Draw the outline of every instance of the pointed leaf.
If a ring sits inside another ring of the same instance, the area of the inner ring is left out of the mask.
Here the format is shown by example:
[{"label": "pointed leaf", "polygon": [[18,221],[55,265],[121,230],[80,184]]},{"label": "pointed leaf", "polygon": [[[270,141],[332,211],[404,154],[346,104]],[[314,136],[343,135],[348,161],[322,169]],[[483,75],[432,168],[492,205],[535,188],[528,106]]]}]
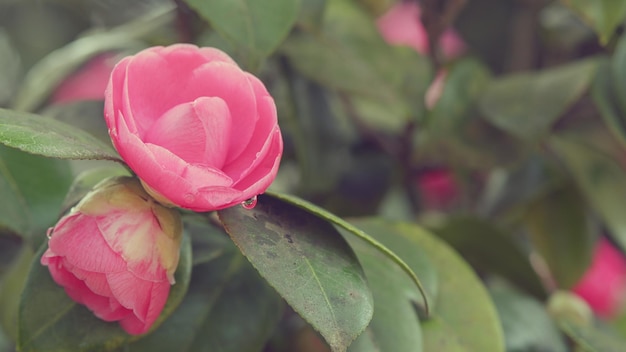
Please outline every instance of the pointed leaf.
[{"label": "pointed leaf", "polygon": [[100,159],[121,161],[113,149],[89,134],[70,125],[54,120],[54,119],[33,114],[4,109],[0,109],[0,143],[30,153],[49,157],[65,159]]},{"label": "pointed leaf", "polygon": [[[33,351],[77,351],[112,350],[137,337],[128,336],[115,322],[111,323],[105,322],[97,318],[85,307],[76,303],[68,297],[63,288],[57,285],[53,280],[47,268],[39,263],[40,259],[47,246],[43,245],[35,257],[22,296],[19,308],[18,331],[19,331],[18,348],[22,352]],[[191,245],[186,235],[182,240],[180,262],[175,275],[176,284],[172,286],[168,300],[160,316],[155,323],[155,328],[165,320],[176,308],[183,298],[187,290],[191,274]]]},{"label": "pointed leaf", "polygon": [[590,352],[622,352],[626,343],[626,339],[610,331],[592,325],[588,326],[578,324],[571,322],[564,321],[559,323],[559,325],[563,332],[575,342],[579,347],[581,351]]},{"label": "pointed leaf", "polygon": [[552,125],[585,91],[589,87],[597,66],[598,61],[594,59],[588,59],[534,73],[522,73],[510,75],[493,81],[488,87],[480,102],[481,108],[487,119],[495,125],[520,138],[529,141],[534,141],[541,138],[548,133]]},{"label": "pointed leaf", "polygon": [[242,252],[259,272],[293,308],[318,331],[335,351],[345,351],[347,347],[365,328],[371,319],[373,310],[373,300],[360,265],[351,249],[338,232],[327,222],[307,212],[279,199],[265,195],[259,197],[256,208],[249,210],[236,206],[217,212],[226,230]]},{"label": "pointed leaf", "polygon": [[613,34],[619,25],[623,23],[626,16],[626,2],[611,0],[560,0],[566,5],[579,14],[580,16],[589,26],[593,28],[598,35],[601,44],[607,45]]},{"label": "pointed leaf", "polygon": [[626,219],[622,211],[626,203],[626,174],[618,163],[602,152],[573,137],[561,136],[551,138],[550,145],[553,149],[562,159],[573,175],[582,192],[609,229],[609,234],[613,236],[622,249],[626,249]]},{"label": "pointed leaf", "polygon": [[545,260],[557,284],[561,288],[569,289],[577,283],[588,268],[591,262],[593,242],[586,214],[586,204],[573,187],[565,187],[552,192],[537,200],[530,205],[525,217],[526,223],[533,245]]},{"label": "pointed leaf", "polygon": [[[623,109],[620,109],[620,101],[625,102],[622,104],[626,107],[626,99],[619,100],[617,92],[619,90],[619,86],[623,86],[615,77],[614,69],[607,60],[602,60],[598,68],[598,71],[592,85],[591,95],[598,110],[605,123],[619,142],[626,146],[626,115]],[[626,54],[626,41],[622,41],[621,47],[623,47],[624,54]],[[623,70],[626,75],[626,64]],[[621,88],[626,91],[626,86]],[[626,61],[626,56],[623,60]]]}]

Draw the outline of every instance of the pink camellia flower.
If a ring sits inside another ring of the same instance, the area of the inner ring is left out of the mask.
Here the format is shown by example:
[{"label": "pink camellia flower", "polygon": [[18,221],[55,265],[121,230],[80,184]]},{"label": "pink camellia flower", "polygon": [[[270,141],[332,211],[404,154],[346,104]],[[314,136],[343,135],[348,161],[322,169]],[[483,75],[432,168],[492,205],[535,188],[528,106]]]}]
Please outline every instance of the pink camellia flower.
[{"label": "pink camellia flower", "polygon": [[591,266],[572,290],[572,291],[585,300],[599,317],[606,318],[611,318],[615,316],[622,307],[626,299],[626,260],[622,254],[606,239],[601,239],[597,244],[595,248]]},{"label": "pink camellia flower", "polygon": [[211,211],[241,203],[265,191],[276,176],[283,148],[274,101],[260,80],[239,68],[235,62],[223,52],[213,48],[201,48],[188,44],[178,44],[167,47],[153,47],[121,60],[112,72],[105,98],[105,117],[114,146],[127,164],[138,175],[147,191],[163,204],[174,205],[195,211]]},{"label": "pink camellia flower", "polygon": [[[430,50],[428,36],[426,31],[420,20],[421,10],[417,3],[413,2],[399,2],[376,21],[380,32],[383,37],[388,43],[396,45],[406,45],[411,47],[418,52],[422,54],[428,54]],[[459,37],[454,30],[448,29],[441,35],[439,44],[443,53],[444,57],[449,59],[457,57],[463,53],[466,49],[464,42]]]},{"label": "pink camellia flower", "polygon": [[107,53],[95,57],[89,61],[82,67],[63,81],[57,88],[52,96],[51,101],[55,103],[64,103],[82,100],[103,100],[106,87],[112,70],[117,60],[117,56],[111,53]]},{"label": "pink camellia flower", "polygon": [[174,283],[174,273],[178,264],[182,226],[179,213],[157,203],[145,192],[137,179],[128,177],[118,177],[105,180],[97,186],[49,231],[49,247],[40,260],[43,265],[47,265],[55,282],[64,288],[67,294],[75,301],[86,306],[99,318],[106,321],[119,321],[122,328],[130,334],[142,334],[148,331],[160,314],[169,295],[170,285]]}]

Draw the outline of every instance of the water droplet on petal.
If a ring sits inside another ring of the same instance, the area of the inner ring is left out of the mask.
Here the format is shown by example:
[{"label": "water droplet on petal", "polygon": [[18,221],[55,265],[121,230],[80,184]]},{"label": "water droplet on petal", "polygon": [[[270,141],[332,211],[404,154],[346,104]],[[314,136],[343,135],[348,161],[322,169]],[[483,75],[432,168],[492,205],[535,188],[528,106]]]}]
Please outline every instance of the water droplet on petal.
[{"label": "water droplet on petal", "polygon": [[253,209],[256,206],[257,202],[257,196],[255,196],[246,200],[241,203],[242,207],[249,210],[249,209]]},{"label": "water droplet on petal", "polygon": [[46,236],[49,239],[51,239],[52,235],[52,233],[54,229],[55,228],[51,227],[47,229]]}]

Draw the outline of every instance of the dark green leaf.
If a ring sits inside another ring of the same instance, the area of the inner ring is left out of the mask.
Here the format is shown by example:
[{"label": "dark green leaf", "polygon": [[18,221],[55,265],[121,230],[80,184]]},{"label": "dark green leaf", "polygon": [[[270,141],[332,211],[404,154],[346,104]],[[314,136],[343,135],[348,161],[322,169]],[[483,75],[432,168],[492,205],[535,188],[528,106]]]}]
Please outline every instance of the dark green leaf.
[{"label": "dark green leaf", "polygon": [[18,234],[25,236],[29,236],[36,249],[40,240],[44,239],[45,231],[58,218],[60,207],[71,182],[71,173],[67,161],[51,159],[22,152],[18,150],[0,145],[0,199],[0,226],[5,227]]},{"label": "dark green leaf", "polygon": [[[485,288],[470,267],[450,248],[446,244],[418,226],[408,223],[393,223],[375,219],[354,222],[376,238],[398,238],[395,244],[405,243],[404,250],[408,252],[413,248],[418,248],[426,255],[436,270],[438,287],[434,306],[429,319],[422,323],[422,329],[424,341],[424,351],[437,351],[441,352],[458,351],[504,351],[503,334],[495,308]],[[393,246],[391,250],[402,250]]]},{"label": "dark green leaf", "polygon": [[439,225],[432,229],[436,234],[454,248],[475,268],[481,272],[492,272],[508,279],[522,289],[526,290],[539,298],[546,298],[546,293],[540,280],[530,263],[528,258],[514,242],[491,223],[481,219],[467,216],[460,216],[447,219]]},{"label": "dark green leaf", "polygon": [[626,219],[622,210],[626,203],[626,174],[617,162],[593,147],[573,137],[560,136],[550,139],[550,145],[563,160],[573,175],[578,185],[581,189],[585,197],[603,220],[622,249],[626,249]]},{"label": "dark green leaf", "polygon": [[530,204],[525,217],[527,227],[534,247],[545,260],[557,284],[561,288],[569,289],[577,283],[590,265],[592,256],[593,240],[590,231],[591,227],[587,220],[585,203],[573,187],[565,187],[552,192]]},{"label": "dark green leaf", "polygon": [[[626,35],[622,34],[617,44],[612,58],[610,64],[610,71],[606,70],[604,78],[606,80],[611,80],[610,88],[603,92],[606,94],[606,99],[616,99],[621,109],[620,117],[622,122],[625,119],[624,114],[626,114],[626,82],[623,80],[626,80]],[[626,15],[626,4],[623,4],[624,10],[624,15]]]},{"label": "dark green leaf", "polygon": [[626,2],[611,0],[560,0],[565,4],[578,13],[583,20],[591,27],[595,30],[599,37],[601,44],[606,45],[619,25],[623,23],[626,16]]},{"label": "dark green leaf", "polygon": [[[422,299],[420,303],[427,316],[430,308],[426,290],[410,266],[405,263],[401,258],[376,239],[350,223],[323,209],[309,202],[294,196],[273,192],[266,192],[270,195],[306,211],[339,227],[345,230],[364,241],[371,246],[375,248],[396,263],[413,281],[420,292]],[[423,264],[418,257],[417,261]]]},{"label": "dark green leaf", "polygon": [[246,0],[217,0],[213,1],[191,0],[184,1],[210,23],[215,30],[223,37],[232,42],[238,47],[244,48],[248,53],[248,61],[247,66],[256,67],[260,60],[270,55],[286,37],[298,16],[300,0],[268,0],[264,1]]},{"label": "dark green leaf", "polygon": [[355,255],[342,237],[330,224],[315,216],[286,202],[267,196],[260,196],[256,208],[249,210],[236,206],[218,212],[221,220],[232,239],[264,278],[269,282],[290,305],[322,335],[335,351],[345,351],[347,347],[365,328],[371,319],[373,311],[373,300],[361,268]]},{"label": "dark green leaf", "polygon": [[[223,237],[227,242],[219,240],[211,242],[219,252],[211,258],[194,267],[191,285],[183,301],[174,313],[158,328],[151,334],[129,346],[129,351],[168,352],[172,351],[189,352],[202,351],[208,348],[218,348],[222,352],[257,352],[261,350],[281,316],[281,299],[275,292],[258,274],[227,238]],[[222,236],[205,226],[195,226],[193,231],[198,233],[204,229],[204,237]],[[197,243],[194,242],[194,251]]]},{"label": "dark green leaf", "polygon": [[102,159],[120,161],[119,157],[109,146],[82,130],[47,117],[4,109],[0,109],[0,143],[30,153],[49,157],[65,159]]},{"label": "dark green leaf", "polygon": [[598,61],[593,59],[588,59],[534,73],[523,73],[510,75],[493,81],[488,87],[480,102],[481,108],[487,119],[495,125],[512,134],[527,141],[535,141],[545,136],[553,124],[585,91],[589,86],[594,75]]},{"label": "dark green leaf", "polygon": [[517,291],[503,285],[494,285],[490,290],[491,296],[500,316],[505,336],[506,350],[510,352],[538,351],[567,352],[568,350],[558,329],[547,313],[543,304],[536,300]]},{"label": "dark green leaf", "polygon": [[[604,60],[600,64],[595,78],[593,82],[591,92],[593,100],[606,124],[615,137],[624,145],[626,145],[626,117],[624,113],[620,108],[616,92],[618,89],[615,85],[622,86],[615,78],[615,74],[608,61]],[[626,42],[623,43],[624,50],[626,53]],[[626,86],[622,89],[626,90]]]},{"label": "dark green leaf", "polygon": [[[44,245],[35,256],[20,303],[18,325],[19,335],[18,346],[20,351],[47,351],[51,352],[80,351],[110,351],[135,338],[128,335],[115,323],[107,323],[97,318],[85,307],[76,303],[68,297],[63,288],[55,283],[46,267],[40,264],[41,256],[48,246]],[[160,324],[174,311],[185,295],[191,275],[191,247],[189,239],[185,236],[182,241],[180,261],[175,277],[176,283],[172,288],[168,299],[161,315],[155,323],[154,329]]]}]

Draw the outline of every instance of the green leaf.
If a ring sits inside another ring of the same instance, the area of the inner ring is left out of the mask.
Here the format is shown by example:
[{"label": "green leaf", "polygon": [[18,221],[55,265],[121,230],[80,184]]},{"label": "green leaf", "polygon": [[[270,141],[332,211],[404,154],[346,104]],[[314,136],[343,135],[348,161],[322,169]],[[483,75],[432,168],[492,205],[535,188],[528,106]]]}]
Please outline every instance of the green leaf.
[{"label": "green leaf", "polygon": [[398,265],[413,281],[420,292],[423,299],[421,303],[426,316],[429,314],[429,303],[426,291],[421,282],[409,265],[408,265],[397,255],[380,242],[352,224],[313,204],[297,197],[286,194],[283,194],[269,191],[267,194],[298,207],[331,223],[345,230],[364,241],[384,254]]},{"label": "green leaf", "polygon": [[[409,252],[417,248],[426,255],[432,264],[430,270],[437,269],[438,287],[430,317],[421,324],[424,341],[424,351],[481,351],[490,352],[503,351],[503,335],[495,308],[485,288],[469,266],[450,248],[443,242],[420,227],[410,223],[392,222],[374,218],[355,220],[354,224],[363,229],[376,238],[388,238],[392,250]],[[374,317],[379,306],[375,300]],[[401,351],[401,349],[391,349],[391,351]]]},{"label": "green leaf", "polygon": [[507,351],[538,351],[567,352],[568,350],[558,329],[547,313],[543,304],[535,299],[521,293],[504,285],[493,285],[490,289],[491,296],[496,307],[501,320],[505,336],[506,348]]},{"label": "green leaf", "polygon": [[573,175],[584,196],[599,215],[609,229],[609,233],[613,236],[622,249],[626,249],[626,218],[623,214],[622,210],[626,204],[626,174],[619,164],[607,155],[596,149],[573,137],[561,136],[550,138],[549,145],[562,159]]},{"label": "green leaf", "polygon": [[27,246],[23,246],[18,256],[14,261],[12,266],[6,274],[2,278],[0,289],[0,326],[4,331],[13,341],[17,340],[17,321],[19,301],[23,289],[28,275],[34,254],[32,249]]},{"label": "green leaf", "polygon": [[[40,258],[48,246],[44,244],[35,256],[19,306],[18,331],[19,331],[18,348],[21,352],[34,351],[110,351],[133,339],[138,338],[127,335],[116,323],[107,323],[97,318],[85,307],[76,303],[65,293],[64,289],[54,282],[47,268],[40,264]],[[189,239],[185,235],[181,245],[181,252],[179,265],[175,275],[176,283],[170,290],[170,294],[161,315],[155,323],[154,328],[163,322],[176,308],[186,294],[191,275],[191,247]]]},{"label": "green leaf", "polygon": [[18,53],[12,45],[9,36],[4,28],[0,28],[0,76],[2,79],[0,82],[0,106],[4,106],[13,95],[21,75],[21,66],[20,57]]},{"label": "green leaf", "polygon": [[549,131],[551,127],[572,104],[585,92],[594,76],[598,61],[594,59],[587,59],[535,73],[522,73],[510,75],[493,81],[488,87],[480,101],[481,108],[487,119],[495,125],[515,136],[527,141],[535,141],[545,136]]},{"label": "green leaf", "polygon": [[592,256],[593,240],[590,231],[591,227],[587,219],[585,203],[573,187],[564,187],[550,193],[530,204],[525,217],[526,224],[534,247],[545,260],[557,284],[561,288],[569,289],[577,283],[590,265]]},{"label": "green leaf", "polygon": [[446,74],[440,74],[444,82],[443,91],[429,114],[428,132],[432,133],[444,138],[448,137],[452,134],[459,134],[467,123],[467,120],[472,117],[472,109],[477,99],[487,86],[490,80],[490,74],[486,67],[480,62],[474,59],[463,59],[452,65]]},{"label": "green leaf", "polygon": [[51,159],[22,152],[16,149],[0,146],[0,199],[0,227],[4,227],[31,240],[31,244],[37,249],[39,241],[44,238],[46,228],[52,225],[58,217],[60,207],[71,182],[71,173],[67,161]]},{"label": "green leaf", "polygon": [[606,45],[619,25],[623,23],[626,16],[626,2],[613,0],[560,0],[566,5],[579,14],[582,19],[591,27],[595,30],[599,37],[601,44]]},{"label": "green leaf", "polygon": [[348,99],[347,110],[360,119],[369,127],[397,133],[402,132],[407,123],[417,118],[423,109],[423,98],[432,74],[428,61],[407,47],[394,47],[387,44],[381,36],[372,18],[354,3],[346,0],[335,0],[327,3],[321,30],[310,30],[306,28],[291,35],[279,49],[289,58],[289,63],[301,74],[328,88],[335,89],[344,94]]},{"label": "green leaf", "polygon": [[[615,98],[621,108],[621,118],[623,122],[626,111],[626,82],[623,81],[626,80],[626,35],[622,34],[618,41],[610,63],[610,73],[606,71],[604,73],[609,76],[604,79],[610,80],[612,84],[605,92],[607,99]],[[625,10],[626,12],[626,6],[624,6]]]},{"label": "green leaf", "polygon": [[[438,288],[434,306],[430,316],[422,325],[422,330],[424,342],[424,351],[438,351],[442,352],[457,351],[481,352],[486,351],[504,351],[503,334],[495,308],[485,288],[470,267],[447,244],[416,225],[408,223],[393,223],[374,218],[356,221],[355,224],[364,229],[374,237],[402,238],[407,243],[412,243],[411,248],[420,248],[422,253],[426,254],[432,265],[437,271]],[[400,249],[392,247],[392,251]],[[399,239],[396,243],[400,244]]]},{"label": "green leaf", "polygon": [[260,61],[271,54],[286,37],[296,20],[299,12],[300,0],[268,0],[264,1],[246,0],[216,0],[212,1],[192,0],[185,0],[188,5],[197,11],[203,18],[207,20],[220,35],[233,43],[238,47],[245,49],[248,53],[248,67],[257,67]]},{"label": "green leaf", "polygon": [[355,255],[340,234],[327,222],[305,211],[276,198],[267,196],[260,196],[256,208],[249,210],[236,206],[218,212],[221,221],[235,243],[258,271],[294,309],[318,331],[335,351],[345,351],[347,347],[365,328],[371,319],[373,311],[373,300],[362,270]]},{"label": "green leaf", "polygon": [[82,130],[47,117],[4,109],[0,109],[0,143],[30,153],[49,157],[65,159],[99,159],[120,161],[119,157],[109,146]]},{"label": "green leaf", "polygon": [[[365,349],[363,345],[366,341],[371,345],[376,346],[378,351],[403,351],[422,352],[422,335],[418,315],[413,303],[421,301],[421,296],[407,275],[392,261],[379,251],[353,236],[346,236],[364,268],[368,283],[373,295],[375,308],[373,317],[366,331],[360,336],[361,340],[350,347],[349,351],[360,352]],[[422,263],[425,259],[418,247],[405,247],[406,251],[417,248],[417,253],[407,259],[418,258]],[[432,275],[432,268],[428,267],[425,272]],[[436,285],[430,286],[426,284],[425,288],[432,287],[436,290]]]},{"label": "green leaf", "polygon": [[[205,224],[187,227],[194,237],[200,240],[208,239],[216,252],[214,256],[194,266],[191,284],[185,298],[173,314],[158,328],[154,332],[142,339],[129,345],[129,351],[169,352],[174,351],[189,352],[206,350],[209,346],[217,348],[222,352],[257,352],[261,350],[275,327],[281,315],[281,300],[274,290],[260,277],[256,271],[237,250],[229,239]],[[194,252],[199,243],[194,240]]]},{"label": "green leaf", "polygon": [[575,342],[579,346],[581,351],[590,352],[623,352],[626,341],[623,337],[612,332],[592,325],[588,326],[566,321],[558,323],[563,332]]},{"label": "green leaf", "polygon": [[488,273],[495,273],[509,280],[520,288],[528,291],[536,297],[545,299],[546,293],[540,279],[530,264],[528,258],[512,240],[512,239],[489,222],[481,219],[467,216],[457,216],[448,218],[440,224],[431,230],[456,250],[478,271]]},{"label": "green leaf", "polygon": [[[616,138],[622,145],[626,145],[626,115],[623,109],[620,110],[619,101],[626,103],[626,99],[619,100],[617,92],[619,86],[623,85],[615,78],[614,67],[612,71],[611,65],[607,60],[603,60],[599,65],[597,73],[592,85],[591,95],[598,110],[605,123]],[[626,53],[626,41],[618,45],[624,47],[623,51]],[[613,61],[614,65],[617,60]],[[625,56],[622,60],[626,60]],[[622,89],[626,90],[626,86]],[[626,71],[626,66],[623,70]]]}]

